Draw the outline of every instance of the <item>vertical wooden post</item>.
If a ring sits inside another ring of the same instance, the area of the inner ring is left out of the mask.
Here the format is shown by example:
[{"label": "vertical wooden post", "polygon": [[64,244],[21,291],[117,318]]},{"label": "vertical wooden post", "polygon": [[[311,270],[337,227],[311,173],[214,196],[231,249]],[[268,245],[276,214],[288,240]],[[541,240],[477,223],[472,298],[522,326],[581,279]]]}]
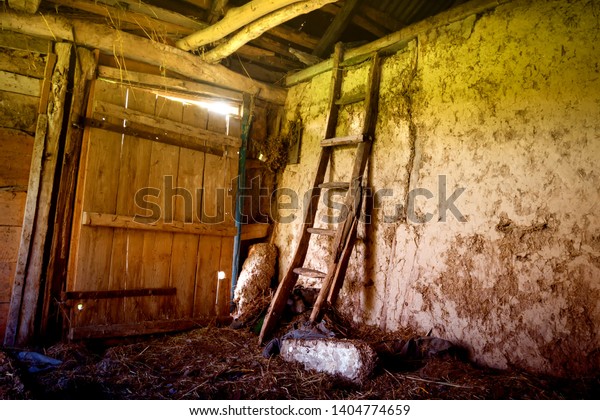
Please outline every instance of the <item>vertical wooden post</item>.
[{"label": "vertical wooden post", "polygon": [[31,198],[28,193],[23,231],[10,307],[5,340],[6,347],[24,344],[31,340],[35,332],[34,325],[38,311],[41,284],[44,276],[44,254],[49,226],[50,213],[55,192],[55,178],[60,149],[60,135],[62,130],[71,50],[71,43],[58,43],[55,47],[57,58],[52,77],[51,91],[46,116],[40,115],[40,119],[47,119],[47,132],[43,138],[36,133],[30,180],[30,185],[38,178],[39,188],[33,188]]},{"label": "vertical wooden post", "polygon": [[246,166],[246,162],[248,139],[252,122],[252,115],[251,98],[249,94],[244,94],[242,122],[242,144],[239,150],[239,160],[238,183],[235,213],[235,221],[237,232],[234,241],[233,262],[231,284],[231,303],[233,306],[234,293],[240,268],[240,251],[241,247],[242,219],[242,213],[244,205]]},{"label": "vertical wooden post", "polygon": [[82,121],[84,117],[91,86],[91,81],[95,74],[96,60],[92,52],[84,48],[77,48],[75,59],[75,69],[71,107],[66,130],[66,137],[54,223],[53,235],[47,272],[40,328],[40,336],[46,340],[59,336],[62,325],[60,310],[57,303],[64,288],[67,274],[68,253],[71,234],[71,224],[73,217],[75,195],[83,135]]}]

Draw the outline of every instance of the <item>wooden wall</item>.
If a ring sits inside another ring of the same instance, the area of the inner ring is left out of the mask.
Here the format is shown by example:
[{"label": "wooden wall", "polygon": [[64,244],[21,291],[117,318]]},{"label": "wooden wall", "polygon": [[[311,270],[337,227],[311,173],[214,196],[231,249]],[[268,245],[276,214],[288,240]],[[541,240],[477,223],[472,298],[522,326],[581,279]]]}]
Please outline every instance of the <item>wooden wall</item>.
[{"label": "wooden wall", "polygon": [[44,88],[44,78],[47,54],[51,46],[49,42],[8,32],[3,30],[0,34],[0,338],[4,335],[9,308],[11,292],[19,250],[32,154],[36,123],[40,101]]},{"label": "wooden wall", "polygon": [[[182,322],[203,321],[229,315],[229,304],[234,228],[232,201],[235,193],[232,182],[237,175],[240,121],[207,111],[200,107],[168,99],[150,90],[135,88],[122,84],[98,80],[95,85],[82,156],[67,290],[70,312],[69,325],[71,338],[87,338],[179,329]],[[160,209],[160,219],[146,223],[136,222],[135,215],[150,214],[134,198],[141,188],[155,188],[158,196],[146,196],[146,209]],[[168,188],[188,190],[190,202],[179,196],[174,199],[171,222],[165,196]],[[218,191],[223,192],[223,206],[217,206]],[[224,272],[224,278],[219,281],[218,272]],[[222,217],[216,221],[211,219],[217,215]],[[201,207],[205,214],[198,214]]]}]

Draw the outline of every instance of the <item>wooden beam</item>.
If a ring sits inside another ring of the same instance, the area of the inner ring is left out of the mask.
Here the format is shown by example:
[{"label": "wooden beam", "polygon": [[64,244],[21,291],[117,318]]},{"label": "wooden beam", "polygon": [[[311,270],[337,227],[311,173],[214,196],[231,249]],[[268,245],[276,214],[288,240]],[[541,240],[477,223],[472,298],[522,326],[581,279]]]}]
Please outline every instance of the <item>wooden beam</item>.
[{"label": "wooden beam", "polygon": [[49,238],[48,234],[51,222],[50,213],[56,199],[56,170],[59,159],[61,137],[65,107],[65,100],[67,91],[69,70],[71,59],[72,47],[71,43],[57,43],[55,47],[57,59],[52,76],[52,87],[47,109],[48,121],[48,129],[46,137],[39,194],[34,222],[34,230],[26,268],[19,324],[16,339],[16,344],[23,344],[30,343],[36,332],[36,317],[41,313],[40,302],[41,285],[45,275],[44,256]]},{"label": "wooden beam", "polygon": [[290,47],[289,52],[295,56],[298,60],[307,65],[314,65],[318,63],[318,62],[322,60],[318,57]]},{"label": "wooden beam", "polygon": [[176,48],[101,25],[77,19],[68,21],[56,16],[33,16],[17,14],[3,11],[0,15],[0,26],[6,29],[49,39],[60,39],[72,42],[76,39],[78,45],[98,49],[102,52],[160,66],[196,81],[200,81],[237,91],[250,93],[265,101],[277,104],[284,104],[287,94],[286,90],[263,83],[257,82],[234,72],[222,66],[208,64],[198,57],[180,50]]},{"label": "wooden beam", "polygon": [[[494,8],[511,0],[473,0],[455,7],[449,10],[409,26],[385,37],[357,48],[347,50],[344,59],[349,60],[363,56],[368,56],[376,51],[393,52],[403,48],[410,41],[415,38],[420,34],[424,33],[434,28],[444,26],[454,22],[462,20],[474,14],[477,14]],[[287,77],[285,84],[288,87],[311,79],[317,75],[332,70],[332,59],[328,59],[316,65],[300,71]]]},{"label": "wooden beam", "polygon": [[232,220],[230,224],[224,224],[187,223],[180,221],[175,221],[168,223],[161,221],[144,221],[144,217],[137,218],[132,216],[128,216],[88,212],[84,212],[82,219],[82,226],[99,227],[106,227],[138,230],[193,234],[206,236],[233,237],[237,233]]},{"label": "wooden beam", "polygon": [[121,106],[99,101],[94,101],[93,118],[115,118],[121,121],[125,120],[129,123],[143,125],[157,129],[164,133],[171,132],[177,135],[192,137],[200,144],[206,143],[217,147],[224,146],[239,148],[241,144],[241,140],[237,137],[227,135],[211,131],[194,126],[176,122],[168,119],[124,108]]},{"label": "wooden beam", "polygon": [[285,71],[285,72],[303,67],[301,63],[297,61],[288,60],[288,59],[276,56],[273,52],[265,51],[266,54],[259,55],[256,50],[262,50],[255,47],[251,47],[248,45],[243,45],[236,53],[240,56],[252,62],[279,70]]},{"label": "wooden beam", "polygon": [[18,11],[32,14],[36,13],[42,0],[8,0],[8,5],[13,9]]},{"label": "wooden beam", "polygon": [[47,40],[8,30],[5,28],[0,29],[0,47],[35,52],[42,54],[47,54],[52,52],[52,43]]},{"label": "wooden beam", "polygon": [[[337,0],[312,0],[295,3],[280,9],[261,18],[246,26],[226,41],[203,55],[204,59],[210,63],[215,63],[230,55],[248,42],[258,37],[268,30],[296,17],[308,13]],[[353,2],[359,0],[349,0]]]},{"label": "wooden beam", "polygon": [[0,90],[32,96],[40,96],[42,81],[39,79],[34,78],[0,70]]},{"label": "wooden beam", "polygon": [[159,88],[163,94],[174,93],[172,94],[184,93],[195,95],[197,100],[204,95],[218,99],[224,99],[241,102],[243,94],[239,92],[221,88],[206,84],[145,73],[127,70],[123,70],[105,66],[99,66],[98,71],[98,78],[105,80],[149,88]]},{"label": "wooden beam", "polygon": [[360,16],[364,16],[391,32],[395,32],[400,29],[404,24],[395,19],[390,15],[383,12],[378,9],[367,4],[363,3],[359,9]]},{"label": "wooden beam", "polygon": [[210,10],[211,4],[212,4],[212,0],[183,0],[183,1],[205,10]]},{"label": "wooden beam", "polygon": [[213,0],[212,3],[209,14],[208,19],[209,24],[213,24],[217,22],[225,13],[228,0]]},{"label": "wooden beam", "polygon": [[73,90],[69,119],[66,129],[66,135],[54,221],[54,226],[48,266],[40,327],[40,336],[46,340],[62,337],[62,314],[61,309],[57,303],[60,299],[60,294],[66,284],[68,260],[74,209],[75,196],[83,136],[83,128],[79,122],[85,115],[92,82],[95,75],[97,57],[90,51],[84,48],[77,48],[76,54]]},{"label": "wooden beam", "polygon": [[37,122],[32,159],[28,185],[26,202],[17,263],[13,285],[4,341],[4,345],[8,347],[15,346],[17,337],[26,272],[29,260],[34,225],[39,194],[46,134],[47,130],[48,119],[46,114],[39,114]]},{"label": "wooden beam", "polygon": [[227,316],[225,317],[207,318],[172,320],[148,321],[132,324],[126,324],[104,325],[76,327],[70,329],[68,337],[71,340],[77,340],[92,339],[112,337],[123,337],[163,333],[188,330],[205,326],[216,323],[219,325],[224,325],[231,322],[231,317]]},{"label": "wooden beam", "polygon": [[[357,13],[353,15],[351,23],[359,27],[378,37],[386,36],[389,32],[384,29],[378,24],[367,18],[361,13]],[[322,9],[325,12],[331,14],[335,16],[340,12],[340,8],[344,3],[339,3],[324,6]],[[362,4],[359,8],[362,12]]]},{"label": "wooden beam", "polygon": [[195,49],[219,40],[262,17],[270,13],[282,8],[301,1],[302,0],[253,0],[243,6],[229,9],[223,19],[215,24],[207,28],[194,33],[180,40],[176,43],[177,47],[187,51]]},{"label": "wooden beam", "polygon": [[116,290],[94,291],[67,291],[62,294],[62,301],[83,300],[112,299],[118,298],[135,297],[164,296],[171,296],[176,295],[177,289],[173,287],[167,288],[150,288],[132,289]]},{"label": "wooden beam", "polygon": [[342,34],[346,29],[352,20],[354,14],[361,1],[362,0],[346,0],[339,13],[337,14],[325,33],[321,38],[318,44],[313,51],[313,55],[320,57],[323,57],[328,54],[333,46],[340,38]]},{"label": "wooden beam", "polygon": [[[137,26],[145,30],[148,34],[152,34],[158,38],[167,34],[186,35],[191,33],[195,30],[199,30],[203,25],[191,19],[175,14],[183,19],[187,19],[183,25],[163,20],[170,17],[164,13],[159,14],[164,18],[159,20],[159,15],[151,12],[152,16],[147,13],[142,13],[136,10],[136,4],[139,11],[141,3],[133,3],[119,2],[107,0],[95,2],[80,0],[48,0],[54,4],[99,15],[105,17],[117,27],[118,27],[124,22]],[[124,4],[127,8],[123,8]]]},{"label": "wooden beam", "polygon": [[284,25],[279,26],[275,27],[268,31],[268,34],[276,37],[287,42],[292,43],[307,49],[308,50],[313,50],[317,45],[319,41],[319,38],[314,37],[304,32],[297,31]]}]

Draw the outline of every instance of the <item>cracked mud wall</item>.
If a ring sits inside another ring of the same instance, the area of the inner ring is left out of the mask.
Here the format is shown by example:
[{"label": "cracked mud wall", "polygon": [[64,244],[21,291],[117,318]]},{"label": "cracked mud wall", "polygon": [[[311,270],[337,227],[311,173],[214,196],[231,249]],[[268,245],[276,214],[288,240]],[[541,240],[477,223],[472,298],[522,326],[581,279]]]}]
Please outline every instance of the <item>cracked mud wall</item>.
[{"label": "cracked mud wall", "polygon": [[[367,176],[372,190],[381,192],[368,201],[372,206],[370,224],[362,224],[338,308],[358,321],[393,330],[409,327],[423,334],[432,329],[434,334],[467,347],[475,361],[498,368],[513,366],[563,376],[594,374],[600,369],[600,58],[600,1],[535,1],[515,0],[482,14],[422,33],[404,49],[383,60],[380,103],[376,135]],[[304,125],[300,164],[288,165],[278,184],[303,193],[312,182],[320,151],[319,140],[323,136],[330,72],[291,89],[287,106],[290,120],[299,109]],[[280,272],[286,271],[300,236],[299,213],[295,223],[277,225],[274,241],[281,251]],[[348,180],[353,155],[351,149],[336,151],[328,180]],[[447,198],[459,187],[465,190],[454,202],[465,219],[462,223],[451,212],[439,213],[440,175],[445,177]],[[359,132],[361,120],[361,104],[353,104],[341,113],[338,135]],[[329,240],[312,241],[305,266],[325,271]],[[364,65],[347,71],[343,91],[360,90],[368,70]],[[428,189],[434,197],[429,198],[408,193]],[[321,227],[335,227],[320,221]],[[415,209],[405,211],[412,202]]]}]

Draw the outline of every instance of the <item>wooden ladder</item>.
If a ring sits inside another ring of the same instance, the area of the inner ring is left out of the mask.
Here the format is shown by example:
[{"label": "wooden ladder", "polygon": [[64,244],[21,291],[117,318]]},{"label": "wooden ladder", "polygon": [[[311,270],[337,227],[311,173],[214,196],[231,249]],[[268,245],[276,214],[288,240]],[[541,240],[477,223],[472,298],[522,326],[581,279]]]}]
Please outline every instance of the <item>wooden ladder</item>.
[{"label": "wooden ladder", "polygon": [[[364,95],[355,95],[340,97],[343,75],[342,60],[344,51],[342,44],[338,43],[335,48],[325,138],[321,143],[322,148],[316,173],[312,188],[311,199],[304,213],[303,230],[295,253],[287,273],[279,285],[265,318],[259,338],[261,344],[279,322],[287,301],[295,286],[299,275],[315,278],[323,278],[322,286],[309,321],[314,322],[320,321],[326,301],[330,307],[334,304],[342,286],[352,249],[355,241],[363,194],[362,187],[363,176],[370,152],[375,130],[379,93],[380,67],[380,56],[376,53],[372,56],[369,74]],[[318,205],[322,189],[346,189],[345,206],[347,217],[339,223],[337,230],[317,229],[314,226]],[[350,182],[336,182],[324,183],[324,178],[335,146],[356,145],[356,153]],[[364,101],[365,116],[362,134],[354,136],[335,137],[339,111],[343,105]],[[303,267],[310,241],[312,235],[334,236],[333,248],[329,259],[327,273]]]}]

